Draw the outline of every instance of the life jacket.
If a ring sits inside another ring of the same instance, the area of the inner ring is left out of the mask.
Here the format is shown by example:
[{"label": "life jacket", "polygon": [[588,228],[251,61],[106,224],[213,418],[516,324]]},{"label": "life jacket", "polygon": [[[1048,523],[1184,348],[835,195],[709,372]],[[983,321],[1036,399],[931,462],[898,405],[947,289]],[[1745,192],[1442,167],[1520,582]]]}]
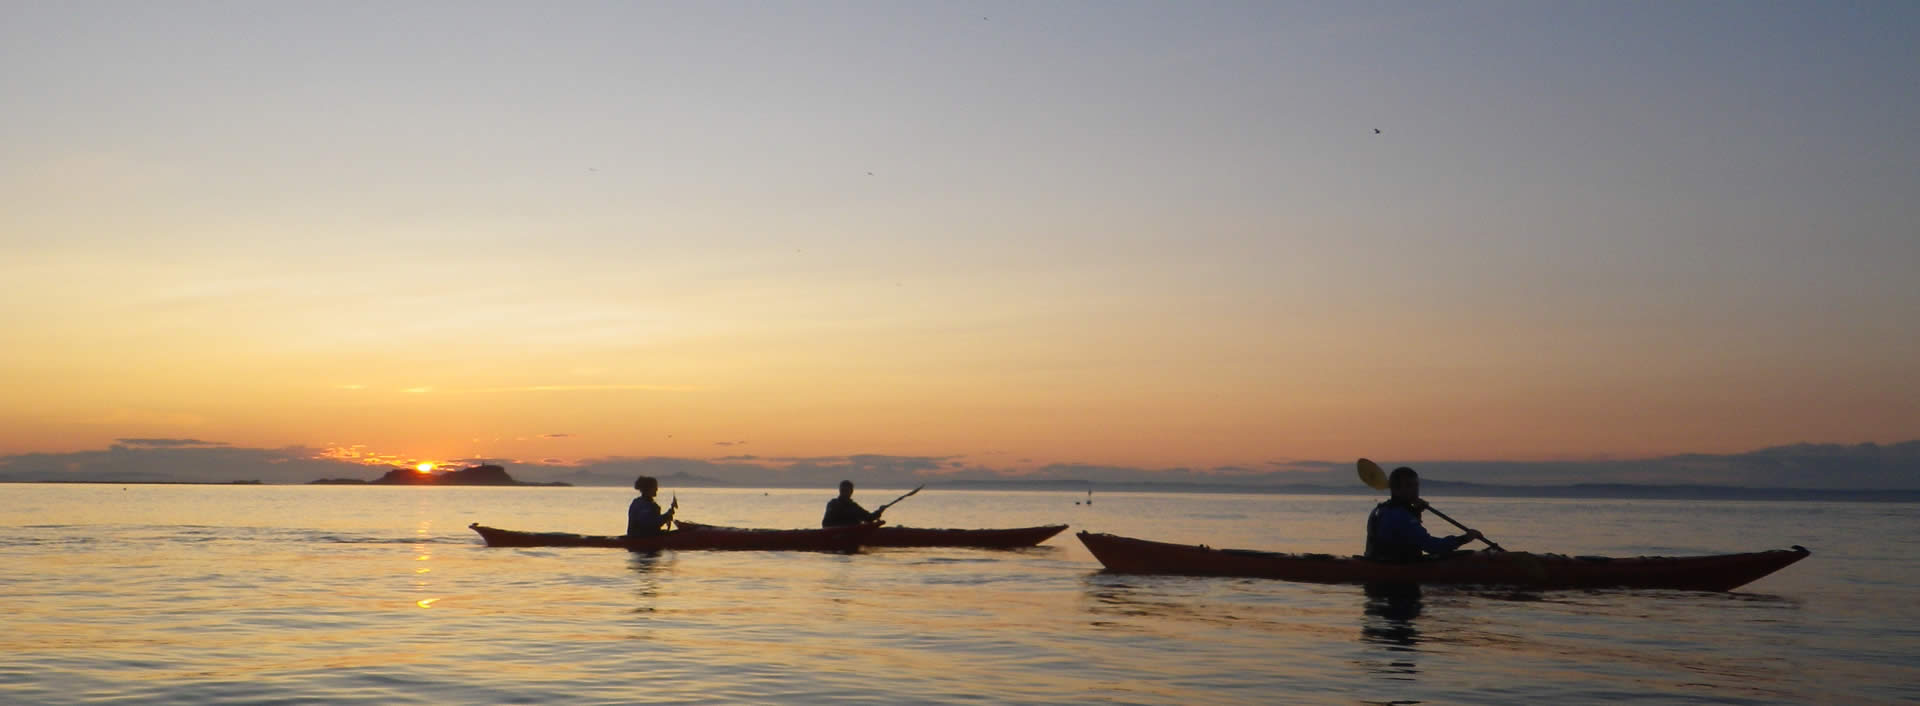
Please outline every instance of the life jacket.
[{"label": "life jacket", "polygon": [[658,503],[643,496],[635,499],[630,503],[627,536],[653,536],[665,533],[660,526],[664,521]]},{"label": "life jacket", "polygon": [[1399,508],[1411,513],[1416,523],[1421,522],[1421,511],[1410,503],[1394,499],[1390,499],[1377,505],[1368,517],[1366,547],[1364,557],[1371,560],[1391,562],[1409,562],[1418,561],[1424,558],[1424,552],[1415,544],[1388,541],[1380,527],[1383,513],[1390,508]]},{"label": "life jacket", "polygon": [[872,514],[850,498],[835,497],[827,503],[826,510],[822,522],[822,528],[828,528],[857,525],[875,519]]}]

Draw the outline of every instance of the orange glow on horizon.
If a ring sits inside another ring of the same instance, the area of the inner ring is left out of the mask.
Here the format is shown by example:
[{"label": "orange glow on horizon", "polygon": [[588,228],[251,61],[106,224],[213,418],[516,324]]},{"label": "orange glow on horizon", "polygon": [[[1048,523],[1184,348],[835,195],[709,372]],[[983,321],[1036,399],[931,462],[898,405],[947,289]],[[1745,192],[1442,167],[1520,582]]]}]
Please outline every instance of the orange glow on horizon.
[{"label": "orange glow on horizon", "polygon": [[416,468],[417,472],[424,474],[430,473],[436,465],[429,462],[424,462],[417,465]]}]

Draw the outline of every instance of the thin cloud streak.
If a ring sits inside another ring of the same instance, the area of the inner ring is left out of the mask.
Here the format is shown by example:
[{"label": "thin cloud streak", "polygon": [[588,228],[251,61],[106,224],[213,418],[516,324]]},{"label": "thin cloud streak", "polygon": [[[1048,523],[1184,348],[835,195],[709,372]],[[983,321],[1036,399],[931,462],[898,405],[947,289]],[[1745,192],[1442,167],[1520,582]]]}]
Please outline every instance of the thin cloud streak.
[{"label": "thin cloud streak", "polygon": [[211,441],[189,438],[117,438],[114,443],[121,445],[133,447],[166,448],[230,446],[227,442]]},{"label": "thin cloud streak", "polygon": [[696,391],[703,388],[691,385],[641,384],[575,384],[571,385],[541,385],[512,387],[484,388],[473,390],[475,392],[498,393],[531,392],[571,392],[594,391],[634,391],[677,392]]}]

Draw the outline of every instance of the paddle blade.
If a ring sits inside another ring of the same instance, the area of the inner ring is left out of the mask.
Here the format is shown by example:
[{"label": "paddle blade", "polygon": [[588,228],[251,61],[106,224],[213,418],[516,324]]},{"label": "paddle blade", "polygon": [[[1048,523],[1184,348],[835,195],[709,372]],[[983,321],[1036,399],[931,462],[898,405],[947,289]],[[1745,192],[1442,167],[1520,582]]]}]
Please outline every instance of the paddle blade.
[{"label": "paddle blade", "polygon": [[1359,478],[1367,485],[1377,490],[1387,490],[1389,486],[1387,473],[1376,463],[1366,458],[1362,458],[1357,460],[1357,469]]}]

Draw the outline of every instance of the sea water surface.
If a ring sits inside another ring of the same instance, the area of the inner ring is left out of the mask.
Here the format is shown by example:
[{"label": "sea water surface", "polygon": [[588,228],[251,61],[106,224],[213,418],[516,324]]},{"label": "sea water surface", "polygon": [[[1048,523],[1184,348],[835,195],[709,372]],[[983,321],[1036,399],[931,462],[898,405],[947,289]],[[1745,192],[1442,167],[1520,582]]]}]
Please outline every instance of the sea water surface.
[{"label": "sea water surface", "polygon": [[[1106,574],[1071,534],[1080,529],[1212,546],[1349,554],[1358,551],[1372,497],[1113,493],[1026,492],[926,490],[887,513],[896,525],[1002,527],[1065,523],[1073,529],[1032,550],[880,549],[854,554],[759,552],[630,552],[593,548],[487,549],[466,526],[618,534],[632,490],[612,488],[473,488],[0,484],[0,702],[13,703],[978,703],[1586,703],[1627,699],[1657,703],[1895,703],[1920,701],[1919,504],[1429,498],[1511,549],[1617,555],[1686,555],[1809,546],[1812,557],[1733,593],[1616,590],[1543,592],[1426,588],[1416,599],[1372,597],[1359,586]],[[673,489],[686,519],[743,526],[812,527],[832,490]],[[871,508],[901,492],[863,487],[857,497]]]}]

